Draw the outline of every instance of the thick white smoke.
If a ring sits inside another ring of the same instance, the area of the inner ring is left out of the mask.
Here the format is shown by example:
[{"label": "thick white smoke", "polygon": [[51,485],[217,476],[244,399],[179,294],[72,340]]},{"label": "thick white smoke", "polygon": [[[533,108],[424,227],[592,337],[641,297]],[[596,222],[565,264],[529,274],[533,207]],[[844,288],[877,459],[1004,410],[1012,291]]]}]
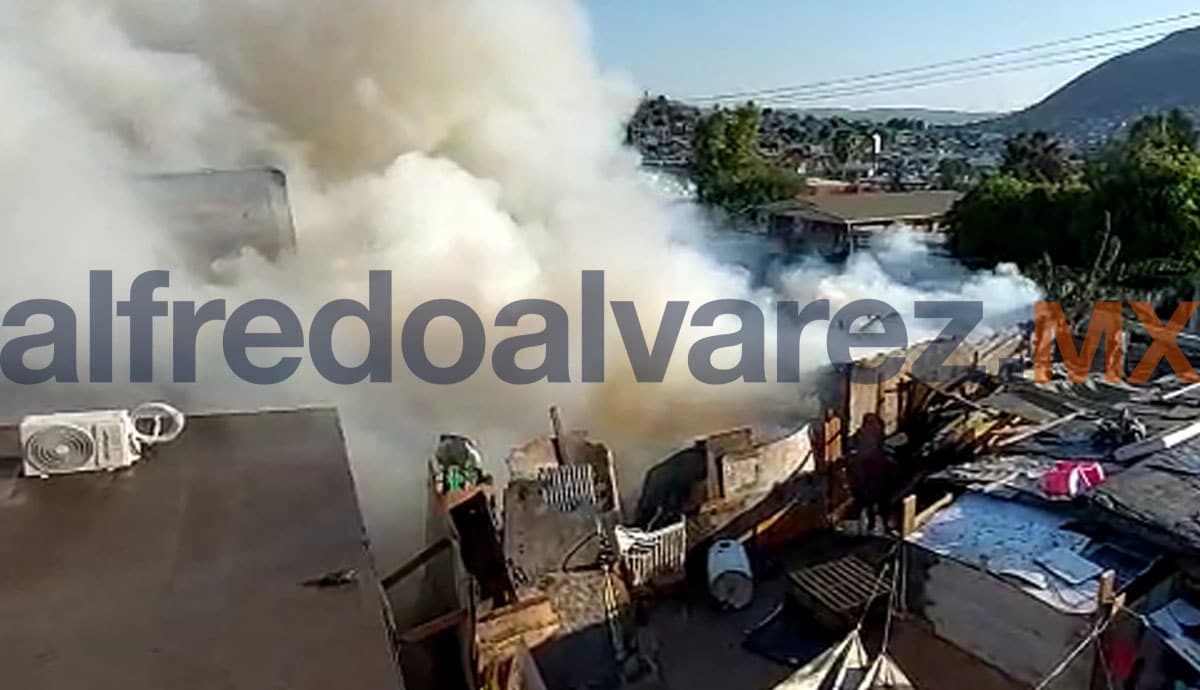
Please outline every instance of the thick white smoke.
[{"label": "thick white smoke", "polygon": [[[606,270],[608,300],[636,300],[645,330],[653,336],[667,300],[753,299],[768,308],[778,293],[753,286],[744,270],[714,257],[694,216],[648,191],[638,174],[636,156],[619,145],[623,119],[633,108],[635,91],[596,68],[581,10],[568,0],[205,0],[0,0],[0,173],[0,239],[10,260],[0,278],[5,303],[36,297],[62,299],[76,306],[85,334],[87,271],[114,268],[118,299],[134,274],[153,268],[174,269],[170,299],[228,298],[231,308],[254,297],[284,300],[305,318],[319,304],[345,297],[366,301],[368,270],[392,270],[396,331],[412,308],[427,299],[452,298],[472,304],[485,321],[514,299],[550,298],[578,315],[581,270]],[[345,419],[368,523],[385,565],[400,556],[407,536],[418,532],[424,463],[439,432],[461,432],[481,439],[495,462],[511,444],[547,430],[546,408],[561,405],[570,424],[612,441],[630,468],[692,435],[730,424],[802,417],[800,392],[787,385],[755,384],[708,387],[692,381],[686,369],[688,343],[711,333],[684,331],[666,384],[633,385],[613,321],[609,318],[608,384],[501,386],[486,367],[471,381],[448,388],[412,380],[397,354],[395,384],[339,387],[324,383],[306,366],[290,384],[260,388],[236,382],[220,357],[219,332],[202,334],[199,385],[146,387],[67,385],[4,389],[2,412],[11,417],[37,409],[137,402],[165,396],[193,410],[307,403],[337,403]],[[219,267],[226,279],[218,287],[188,273],[169,232],[137,196],[129,180],[144,172],[274,165],[286,170],[299,233],[299,255],[275,266],[254,255]],[[874,297],[1012,294],[1013,305],[1031,301],[1034,291],[1016,275],[958,276],[933,286],[893,271],[900,264],[921,265],[924,253],[897,244],[879,256],[902,257],[893,262],[865,257],[843,272],[822,265],[802,266],[781,279],[783,294],[800,299]],[[439,330],[430,333],[429,346],[439,364],[457,359],[457,335]],[[169,336],[160,322],[158,379],[169,379]],[[362,347],[362,334],[349,325],[341,335],[347,362]],[[489,346],[516,333],[489,327]],[[125,346],[118,341],[116,380],[122,380]],[[81,374],[86,375],[86,342],[80,342]],[[571,368],[578,373],[578,342],[574,343]]]}]

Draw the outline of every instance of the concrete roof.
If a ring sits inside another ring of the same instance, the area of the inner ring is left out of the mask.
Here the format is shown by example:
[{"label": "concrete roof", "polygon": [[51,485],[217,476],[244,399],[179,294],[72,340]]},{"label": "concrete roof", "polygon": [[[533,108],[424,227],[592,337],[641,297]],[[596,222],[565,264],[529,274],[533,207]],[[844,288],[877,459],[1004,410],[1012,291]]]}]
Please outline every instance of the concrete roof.
[{"label": "concrete roof", "polygon": [[[154,454],[127,471],[0,481],[0,650],[0,677],[5,687],[74,690],[81,688],[144,690],[204,688],[402,688],[389,636],[390,619],[369,553],[338,416],[332,409],[192,418],[180,439],[154,449]],[[317,587],[310,581],[353,569],[354,575],[337,586]],[[18,454],[11,428],[0,434],[0,458]],[[0,459],[1,477],[15,477],[19,463]]]},{"label": "concrete roof", "polygon": [[894,193],[878,192],[835,194],[818,194],[765,205],[760,209],[768,213],[824,222],[855,225],[866,225],[893,222],[931,220],[944,216],[962,195],[951,191],[919,191]]}]

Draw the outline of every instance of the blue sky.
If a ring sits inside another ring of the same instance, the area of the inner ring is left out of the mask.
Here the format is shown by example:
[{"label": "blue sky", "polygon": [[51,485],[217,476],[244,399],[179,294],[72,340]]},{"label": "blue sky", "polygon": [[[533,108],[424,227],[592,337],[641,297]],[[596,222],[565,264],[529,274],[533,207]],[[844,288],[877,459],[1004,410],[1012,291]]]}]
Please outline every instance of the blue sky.
[{"label": "blue sky", "polygon": [[[591,20],[595,51],[604,67],[624,73],[645,89],[683,97],[808,83],[905,68],[1052,41],[1197,11],[1196,0],[920,0],[843,2],[836,0],[582,0]],[[1008,110],[1032,104],[1100,59],[903,91],[840,97],[811,106],[919,106],[973,110]],[[1200,23],[1200,17],[1186,22],[1097,39],[1096,43],[1141,36]]]}]

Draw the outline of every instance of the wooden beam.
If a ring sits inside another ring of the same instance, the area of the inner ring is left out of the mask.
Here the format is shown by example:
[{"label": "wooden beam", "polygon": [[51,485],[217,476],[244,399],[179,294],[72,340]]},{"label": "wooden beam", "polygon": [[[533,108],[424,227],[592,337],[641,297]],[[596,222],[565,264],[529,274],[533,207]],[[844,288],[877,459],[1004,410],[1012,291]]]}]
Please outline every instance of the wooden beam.
[{"label": "wooden beam", "polygon": [[391,589],[444,551],[453,546],[453,541],[447,537],[427,547],[391,574],[386,577],[380,582],[385,590]]},{"label": "wooden beam", "polygon": [[1001,448],[1006,447],[1041,434],[1051,430],[1076,419],[1083,415],[1083,411],[1077,411],[1060,418],[1020,432],[1011,436],[998,441],[995,445]]},{"label": "wooden beam", "polygon": [[945,390],[930,384],[925,385],[933,392],[954,401],[965,405],[975,410],[994,415],[999,413],[993,410],[966,398],[960,394]]},{"label": "wooden beam", "polygon": [[483,659],[489,660],[509,656],[519,645],[532,649],[553,638],[561,627],[560,619],[549,599],[543,595],[493,612],[480,619],[475,629],[476,639]]},{"label": "wooden beam", "polygon": [[469,613],[464,609],[458,609],[413,628],[401,634],[400,638],[401,644],[418,644],[432,637],[455,628],[468,620]]},{"label": "wooden beam", "polygon": [[953,493],[948,493],[915,516],[913,525],[914,529],[919,529],[925,524],[937,513],[954,502],[955,498]]}]

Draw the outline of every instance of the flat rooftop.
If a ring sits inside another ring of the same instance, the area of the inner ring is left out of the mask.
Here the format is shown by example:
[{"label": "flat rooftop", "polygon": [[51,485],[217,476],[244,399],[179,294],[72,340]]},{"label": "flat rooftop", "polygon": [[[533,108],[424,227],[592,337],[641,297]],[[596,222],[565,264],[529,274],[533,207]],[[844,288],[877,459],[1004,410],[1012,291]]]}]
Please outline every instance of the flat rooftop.
[{"label": "flat rooftop", "polygon": [[[371,561],[337,412],[324,409],[191,418],[182,436],[127,471],[40,479],[17,477],[16,445],[10,428],[0,438],[0,553],[0,677],[5,687],[61,690],[263,689],[402,688],[390,638],[390,617]],[[346,575],[335,586],[317,587],[311,582],[334,573]]]}]

